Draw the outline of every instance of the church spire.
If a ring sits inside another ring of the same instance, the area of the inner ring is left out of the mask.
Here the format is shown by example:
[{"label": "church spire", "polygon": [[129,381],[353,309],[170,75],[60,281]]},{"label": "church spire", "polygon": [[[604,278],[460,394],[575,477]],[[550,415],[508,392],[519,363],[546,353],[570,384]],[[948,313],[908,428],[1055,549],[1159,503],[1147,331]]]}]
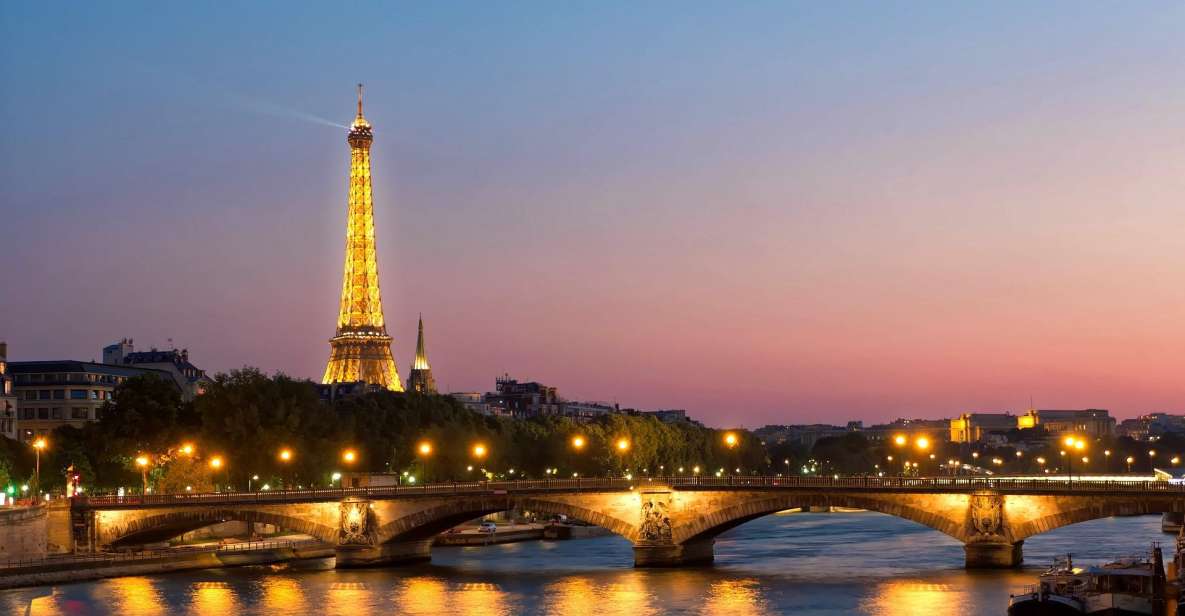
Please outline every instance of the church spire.
[{"label": "church spire", "polygon": [[427,356],[425,342],[422,314],[419,319],[416,352],[411,371],[408,378],[407,390],[422,393],[437,393],[434,379]]}]

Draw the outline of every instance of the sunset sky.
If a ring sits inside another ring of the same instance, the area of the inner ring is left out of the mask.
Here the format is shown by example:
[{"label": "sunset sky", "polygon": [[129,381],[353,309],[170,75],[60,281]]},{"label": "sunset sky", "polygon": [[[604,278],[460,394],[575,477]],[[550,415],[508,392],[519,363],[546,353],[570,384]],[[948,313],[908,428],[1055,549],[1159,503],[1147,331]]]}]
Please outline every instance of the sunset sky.
[{"label": "sunset sky", "polygon": [[353,118],[355,82],[366,82],[366,116],[376,129],[373,156],[379,260],[384,306],[401,375],[406,379],[421,311],[436,381],[449,391],[489,391],[500,373],[557,386],[564,397],[646,408],[684,408],[710,425],[866,421],[1028,408],[1108,408],[1121,418],[1151,411],[1185,412],[1185,2],[755,3],[377,3],[318,10],[257,2],[220,10],[200,3],[4,3],[0,8],[0,281],[0,338],[9,341],[9,359],[101,359],[101,346],[127,336],[141,348],[173,342],[210,373],[246,365],[317,379],[324,370],[340,298],[349,151],[343,126]]}]

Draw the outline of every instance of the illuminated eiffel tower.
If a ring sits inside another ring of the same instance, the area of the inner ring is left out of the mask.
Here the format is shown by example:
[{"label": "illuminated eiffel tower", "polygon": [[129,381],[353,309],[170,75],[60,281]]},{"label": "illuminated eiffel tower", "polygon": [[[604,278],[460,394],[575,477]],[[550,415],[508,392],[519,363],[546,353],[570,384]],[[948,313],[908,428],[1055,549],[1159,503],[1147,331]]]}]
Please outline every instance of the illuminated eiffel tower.
[{"label": "illuminated eiffel tower", "polygon": [[323,379],[323,384],[362,381],[396,391],[404,391],[391,350],[392,337],[387,334],[381,302],[376,256],[370,157],[370,148],[373,141],[372,128],[362,114],[362,85],[359,83],[357,116],[351,126],[347,140],[351,148],[351,158],[345,262],[340,310],[335,337],[330,340],[331,352]]}]

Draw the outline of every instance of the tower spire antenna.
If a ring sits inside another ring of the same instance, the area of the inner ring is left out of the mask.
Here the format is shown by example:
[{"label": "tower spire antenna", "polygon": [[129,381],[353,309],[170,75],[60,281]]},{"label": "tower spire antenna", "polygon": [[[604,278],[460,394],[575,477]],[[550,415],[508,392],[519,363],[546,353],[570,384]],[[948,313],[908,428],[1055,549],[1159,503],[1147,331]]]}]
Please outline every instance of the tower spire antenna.
[{"label": "tower spire antenna", "polygon": [[358,109],[357,114],[358,118],[363,118],[363,86],[362,82],[357,84],[358,100]]}]

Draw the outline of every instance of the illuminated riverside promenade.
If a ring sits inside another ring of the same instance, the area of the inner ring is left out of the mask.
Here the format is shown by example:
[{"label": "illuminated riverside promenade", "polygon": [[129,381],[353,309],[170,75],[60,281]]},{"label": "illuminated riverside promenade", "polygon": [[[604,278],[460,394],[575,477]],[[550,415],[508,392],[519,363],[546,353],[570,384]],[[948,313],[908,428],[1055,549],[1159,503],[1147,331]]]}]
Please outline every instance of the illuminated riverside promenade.
[{"label": "illuminated riverside promenade", "polygon": [[570,479],[442,483],[412,486],[226,493],[78,497],[70,503],[76,552],[97,551],[158,541],[229,519],[271,524],[310,535],[335,546],[338,567],[429,560],[432,537],[458,524],[493,512],[520,509],[548,515],[560,514],[602,526],[632,542],[635,566],[674,566],[711,562],[715,536],[744,523],[781,510],[834,506],[878,511],[926,525],[963,542],[967,568],[1011,567],[1020,563],[1025,538],[1070,524],[1109,516],[1185,511],[1185,485],[1144,479],[1050,479],[1046,477],[680,477]]}]

